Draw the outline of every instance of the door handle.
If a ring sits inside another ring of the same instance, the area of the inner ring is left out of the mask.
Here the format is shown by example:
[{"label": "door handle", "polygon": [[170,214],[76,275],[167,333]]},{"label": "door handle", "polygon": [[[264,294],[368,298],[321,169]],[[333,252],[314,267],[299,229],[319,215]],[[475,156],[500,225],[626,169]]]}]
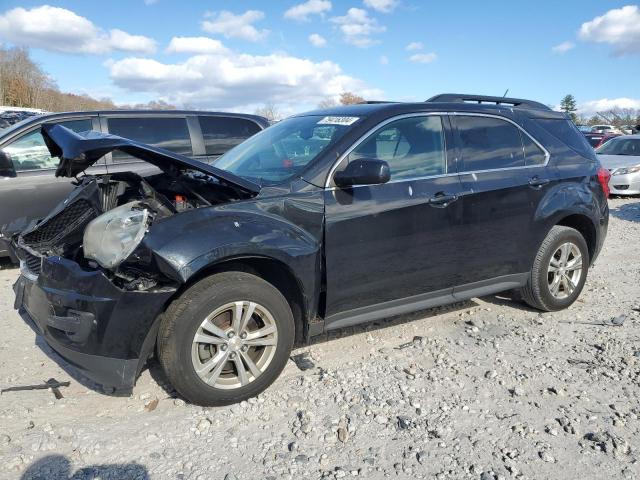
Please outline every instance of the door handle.
[{"label": "door handle", "polygon": [[432,206],[439,208],[443,208],[448,206],[449,204],[454,202],[458,199],[458,195],[448,195],[441,192],[434,196],[429,199],[428,203]]},{"label": "door handle", "polygon": [[539,188],[551,182],[550,181],[549,179],[540,178],[536,176],[536,177],[531,178],[528,183],[531,187],[535,188]]}]

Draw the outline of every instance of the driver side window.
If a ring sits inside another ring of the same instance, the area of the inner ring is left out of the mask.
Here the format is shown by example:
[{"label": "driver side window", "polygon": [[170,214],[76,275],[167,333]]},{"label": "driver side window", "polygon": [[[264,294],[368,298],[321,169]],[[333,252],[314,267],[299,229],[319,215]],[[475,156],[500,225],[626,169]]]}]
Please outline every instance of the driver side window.
[{"label": "driver side window", "polygon": [[[23,135],[7,145],[2,149],[12,161],[16,172],[32,170],[53,169],[57,167],[59,159],[50,156],[49,152],[39,127],[37,129]],[[81,119],[64,122],[59,122],[59,124],[77,132],[92,130],[92,123],[90,119]]]},{"label": "driver side window", "polygon": [[423,116],[404,118],[390,123],[382,127],[374,133],[349,154],[348,161],[359,159],[373,159],[384,160],[389,164],[391,175],[391,180],[398,180],[446,174],[445,135],[440,116]]}]

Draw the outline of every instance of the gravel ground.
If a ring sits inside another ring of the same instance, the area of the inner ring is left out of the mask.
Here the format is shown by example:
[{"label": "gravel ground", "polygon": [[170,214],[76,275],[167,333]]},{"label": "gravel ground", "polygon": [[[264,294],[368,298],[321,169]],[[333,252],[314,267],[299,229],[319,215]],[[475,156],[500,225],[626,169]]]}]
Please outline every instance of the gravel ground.
[{"label": "gravel ground", "polygon": [[0,317],[3,325],[0,346],[0,387],[39,383],[51,377],[72,382],[59,401],[48,390],[4,393],[0,397],[0,478],[47,479],[281,479],[362,477],[366,478],[511,479],[567,479],[640,478],[640,365],[640,199],[613,199],[609,233],[605,247],[578,302],[564,312],[541,314],[503,296],[493,296],[397,318],[378,325],[349,330],[295,351],[297,363],[290,362],[277,382],[258,398],[226,408],[204,408],[187,405],[170,391],[156,363],[143,372],[131,398],[100,395],[52,361],[52,354],[12,309],[13,294],[10,288],[19,273],[14,269],[0,270]]}]

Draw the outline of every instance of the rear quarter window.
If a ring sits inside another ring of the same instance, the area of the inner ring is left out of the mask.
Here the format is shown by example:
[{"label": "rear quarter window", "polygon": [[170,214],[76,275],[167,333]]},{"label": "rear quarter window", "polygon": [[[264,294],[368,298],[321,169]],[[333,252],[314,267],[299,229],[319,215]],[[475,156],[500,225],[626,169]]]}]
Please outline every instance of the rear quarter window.
[{"label": "rear quarter window", "polygon": [[594,154],[591,146],[583,135],[571,121],[564,119],[536,119],[535,121],[549,133],[573,150],[581,155],[591,159]]},{"label": "rear quarter window", "polygon": [[251,120],[240,118],[213,116],[199,116],[199,121],[205,145],[205,153],[208,155],[221,155],[261,130],[259,126]]}]

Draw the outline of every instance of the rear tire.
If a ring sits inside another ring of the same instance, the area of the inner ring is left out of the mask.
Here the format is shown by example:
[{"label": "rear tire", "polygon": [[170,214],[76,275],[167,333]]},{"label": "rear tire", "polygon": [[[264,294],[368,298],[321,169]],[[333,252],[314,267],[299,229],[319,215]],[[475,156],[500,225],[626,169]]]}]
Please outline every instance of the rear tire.
[{"label": "rear tire", "polygon": [[537,309],[545,311],[557,311],[569,307],[579,296],[584,286],[587,276],[589,265],[589,253],[585,239],[578,231],[572,228],[563,226],[554,226],[542,243],[534,260],[527,284],[520,291],[525,302]]},{"label": "rear tire", "polygon": [[257,395],[266,389],[277,378],[289,358],[295,335],[294,319],[289,304],[279,290],[259,277],[245,272],[226,272],[210,276],[193,285],[168,307],[162,318],[158,336],[158,350],[159,360],[171,384],[187,401],[204,406],[218,406],[236,403]]}]

